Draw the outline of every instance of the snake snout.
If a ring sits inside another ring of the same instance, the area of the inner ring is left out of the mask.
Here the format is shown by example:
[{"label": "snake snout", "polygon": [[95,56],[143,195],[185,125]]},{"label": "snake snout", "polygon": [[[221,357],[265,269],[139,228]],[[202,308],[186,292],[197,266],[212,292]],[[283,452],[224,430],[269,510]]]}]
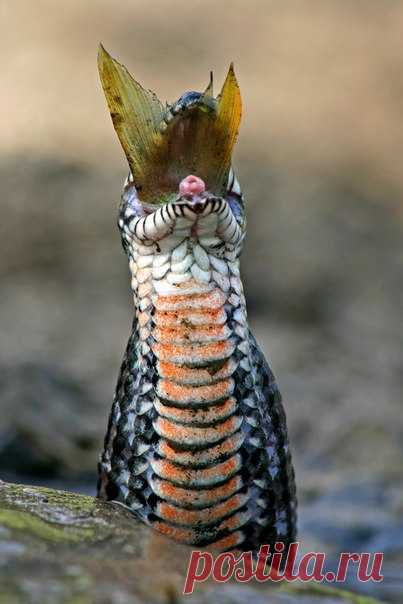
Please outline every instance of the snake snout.
[{"label": "snake snout", "polygon": [[193,175],[189,175],[181,181],[179,185],[179,192],[181,196],[198,196],[205,192],[206,188],[204,181],[200,178]]}]

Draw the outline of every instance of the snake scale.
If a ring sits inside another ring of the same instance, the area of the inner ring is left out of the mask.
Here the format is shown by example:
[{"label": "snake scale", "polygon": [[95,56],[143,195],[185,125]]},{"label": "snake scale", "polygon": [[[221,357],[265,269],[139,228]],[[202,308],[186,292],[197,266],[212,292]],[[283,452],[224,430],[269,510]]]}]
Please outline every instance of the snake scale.
[{"label": "snake scale", "polygon": [[244,199],[230,161],[238,130],[241,111],[240,96],[232,65],[219,97],[213,97],[212,80],[204,93],[186,92],[176,103],[163,107],[153,93],[145,90],[101,47],[99,57],[100,76],[115,128],[131,169],[123,190],[118,222],[124,248],[129,260],[135,317],[120,372],[99,467],[98,496],[124,505],[159,532],[179,542],[201,546],[212,545],[221,550],[256,550],[261,544],[292,543],[296,532],[296,505],[295,486],[284,411],[276,381],[248,325],[245,298],[240,275],[239,258],[246,229]]}]

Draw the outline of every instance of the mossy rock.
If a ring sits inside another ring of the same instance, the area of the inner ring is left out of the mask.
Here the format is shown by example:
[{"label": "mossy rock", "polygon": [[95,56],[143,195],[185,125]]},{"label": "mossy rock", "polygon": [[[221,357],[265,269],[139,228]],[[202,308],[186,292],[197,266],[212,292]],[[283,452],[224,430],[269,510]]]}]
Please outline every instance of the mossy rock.
[{"label": "mossy rock", "polygon": [[191,548],[175,544],[158,535],[140,522],[129,512],[117,504],[108,504],[91,497],[44,488],[0,483],[0,604],[178,604],[185,601],[194,604],[214,604],[219,601],[225,604],[239,604],[250,600],[257,604],[372,604],[376,601],[339,590],[314,585],[302,586],[287,585],[280,587],[270,584],[258,585],[255,581],[243,586],[232,582],[218,585],[211,582],[197,584],[193,596],[181,596]]}]

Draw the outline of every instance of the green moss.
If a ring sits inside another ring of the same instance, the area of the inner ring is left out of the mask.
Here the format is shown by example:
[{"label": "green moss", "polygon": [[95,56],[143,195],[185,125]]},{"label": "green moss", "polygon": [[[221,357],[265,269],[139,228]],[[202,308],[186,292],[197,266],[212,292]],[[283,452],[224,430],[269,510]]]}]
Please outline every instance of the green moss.
[{"label": "green moss", "polygon": [[91,528],[66,527],[62,525],[51,524],[39,518],[32,513],[18,510],[0,509],[0,523],[9,529],[25,531],[29,534],[40,538],[46,541],[71,543],[72,542],[78,542],[86,540],[90,540],[94,538],[94,530]]},{"label": "green moss", "polygon": [[[15,586],[15,590],[12,586],[4,590],[3,585],[1,586],[2,592],[0,595],[0,604],[19,604],[31,602],[31,599],[17,586]],[[95,596],[83,593],[81,594],[74,594],[66,595],[60,594],[59,596],[55,596],[54,604],[95,604]],[[46,586],[45,588],[44,596],[46,593]],[[59,584],[65,586],[65,583]],[[49,601],[47,597],[46,601]]]},{"label": "green moss", "polygon": [[371,597],[365,596],[345,590],[336,588],[335,587],[322,585],[315,583],[310,583],[303,586],[294,587],[287,585],[282,586],[280,589],[287,592],[321,596],[331,596],[338,599],[347,601],[352,604],[384,604],[384,603]]},{"label": "green moss", "polygon": [[10,593],[1,593],[0,596],[0,604],[19,604],[21,603],[21,599],[17,595]]},{"label": "green moss", "polygon": [[78,595],[70,597],[66,600],[65,600],[63,604],[94,604],[94,599],[89,596],[83,595]]},{"label": "green moss", "polygon": [[10,484],[7,484],[6,498],[14,500],[16,496],[24,503],[35,502],[40,499],[49,505],[55,507],[62,507],[71,512],[83,514],[83,513],[90,514],[95,510],[96,505],[96,501],[93,497],[66,492],[43,487],[34,487]]}]

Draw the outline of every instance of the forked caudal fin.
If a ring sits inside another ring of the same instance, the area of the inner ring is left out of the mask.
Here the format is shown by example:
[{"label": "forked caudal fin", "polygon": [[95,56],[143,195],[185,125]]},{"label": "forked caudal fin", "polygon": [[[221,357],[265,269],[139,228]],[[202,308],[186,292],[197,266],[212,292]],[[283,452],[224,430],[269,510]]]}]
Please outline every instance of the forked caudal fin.
[{"label": "forked caudal fin", "polygon": [[128,161],[140,200],[149,203],[160,203],[177,194],[179,183],[190,174],[195,174],[205,182],[208,190],[215,195],[222,195],[225,191],[231,164],[232,153],[239,129],[242,107],[239,87],[231,64],[224,84],[218,98],[213,96],[212,76],[204,93],[192,93],[192,102],[183,105],[177,113],[172,112],[170,107],[165,108],[154,93],[145,89],[133,79],[126,68],[110,56],[101,44],[99,51],[98,62],[100,77],[114,126]]}]

